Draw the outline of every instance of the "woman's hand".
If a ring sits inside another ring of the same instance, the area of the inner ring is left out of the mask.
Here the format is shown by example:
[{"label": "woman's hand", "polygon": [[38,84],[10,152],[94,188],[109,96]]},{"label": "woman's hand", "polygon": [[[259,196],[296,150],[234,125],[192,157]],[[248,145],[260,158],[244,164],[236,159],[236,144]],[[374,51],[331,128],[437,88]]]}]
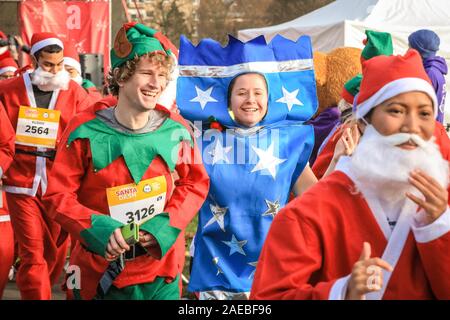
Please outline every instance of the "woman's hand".
[{"label": "woman's hand", "polygon": [[379,258],[370,258],[371,254],[371,248],[370,243],[364,242],[361,255],[358,261],[354,264],[348,285],[345,300],[364,300],[367,293],[381,290],[383,283],[382,268],[392,273],[393,269],[386,261]]},{"label": "woman's hand", "polygon": [[424,200],[408,192],[407,191],[406,196],[422,208],[425,212],[425,224],[427,225],[432,223],[442,215],[448,208],[448,191],[440,185],[436,180],[420,170],[415,170],[410,173],[409,182],[421,192],[425,198]]},{"label": "woman's hand", "polygon": [[341,137],[336,145],[333,157],[333,160],[337,161],[340,157],[344,155],[349,157],[353,152],[357,145],[359,141],[360,135],[359,130],[356,124],[355,124],[350,127],[343,127],[343,133]]}]

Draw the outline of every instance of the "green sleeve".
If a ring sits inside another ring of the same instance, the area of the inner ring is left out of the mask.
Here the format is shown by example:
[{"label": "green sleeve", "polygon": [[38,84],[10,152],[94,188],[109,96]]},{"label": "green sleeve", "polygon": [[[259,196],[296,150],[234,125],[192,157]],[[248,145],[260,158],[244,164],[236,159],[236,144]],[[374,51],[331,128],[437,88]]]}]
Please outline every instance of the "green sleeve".
[{"label": "green sleeve", "polygon": [[123,224],[106,215],[98,215],[94,214],[91,218],[91,227],[83,230],[80,235],[83,239],[87,245],[88,249],[104,257],[106,252],[106,248],[110,237],[116,229],[122,227]]},{"label": "green sleeve", "polygon": [[143,223],[139,228],[153,235],[157,241],[161,250],[160,254],[158,258],[162,258],[166,254],[176,241],[179,234],[182,230],[169,225],[170,220],[168,213],[162,213]]}]

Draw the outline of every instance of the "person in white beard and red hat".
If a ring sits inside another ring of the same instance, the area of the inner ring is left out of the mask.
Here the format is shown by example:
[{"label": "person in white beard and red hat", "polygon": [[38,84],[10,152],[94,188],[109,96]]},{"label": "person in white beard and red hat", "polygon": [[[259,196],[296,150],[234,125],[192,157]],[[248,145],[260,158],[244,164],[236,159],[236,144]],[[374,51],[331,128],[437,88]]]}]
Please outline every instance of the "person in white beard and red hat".
[{"label": "person in white beard and red hat", "polygon": [[334,172],[320,181],[301,197],[293,201],[279,213],[273,222],[258,262],[251,294],[252,299],[450,299],[450,213],[448,202],[449,167],[447,161],[443,159],[433,136],[438,105],[436,95],[417,51],[411,49],[403,56],[377,56],[363,63],[363,77],[357,102],[356,118],[366,125],[360,141],[351,157],[341,157]]},{"label": "person in white beard and red hat", "polygon": [[16,73],[18,69],[18,66],[14,59],[10,57],[7,57],[3,59],[0,59],[0,80],[3,80],[12,78],[16,76]]},{"label": "person in white beard and red hat", "polygon": [[75,44],[71,41],[64,41],[64,65],[65,69],[69,74],[72,80],[73,80],[85,89],[91,99],[92,103],[95,103],[103,98],[99,91],[96,88],[94,83],[87,79],[83,79],[79,55],[76,48]]},{"label": "person in white beard and red hat", "polygon": [[51,299],[51,287],[57,280],[64,266],[67,247],[66,235],[56,223],[47,214],[41,198],[46,193],[48,172],[51,168],[59,140],[69,120],[80,111],[90,106],[90,100],[86,92],[70,78],[64,67],[63,43],[54,33],[35,33],[31,40],[31,52],[35,69],[33,72],[26,72],[16,78],[0,81],[0,103],[4,106],[9,119],[16,132],[15,138],[16,152],[13,162],[3,178],[4,192],[6,190],[11,219],[19,250],[19,256],[21,261],[16,280],[22,299]]}]

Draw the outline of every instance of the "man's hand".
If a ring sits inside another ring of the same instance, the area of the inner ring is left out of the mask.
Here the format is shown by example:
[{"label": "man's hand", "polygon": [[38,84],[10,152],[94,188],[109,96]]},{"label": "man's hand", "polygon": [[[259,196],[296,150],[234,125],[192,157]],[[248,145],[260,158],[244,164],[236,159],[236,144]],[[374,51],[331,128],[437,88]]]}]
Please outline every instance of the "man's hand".
[{"label": "man's hand", "polygon": [[106,260],[111,261],[116,260],[119,256],[121,254],[131,249],[127,243],[126,243],[122,235],[120,228],[117,228],[113,233],[109,239],[109,242],[108,242],[105,256]]},{"label": "man's hand", "polygon": [[392,273],[393,269],[386,261],[379,258],[370,258],[371,254],[371,248],[370,243],[364,242],[361,255],[358,261],[354,264],[349,282],[345,299],[348,300],[364,300],[367,293],[381,290],[383,283],[382,268]]},{"label": "man's hand", "polygon": [[447,210],[448,204],[448,191],[440,185],[436,180],[420,170],[414,170],[410,175],[409,182],[421,192],[425,198],[424,200],[408,192],[407,191],[406,196],[422,208],[423,208],[426,214],[425,223],[426,225],[433,223],[437,219]]},{"label": "man's hand", "polygon": [[139,241],[141,245],[145,248],[157,245],[158,244],[157,241],[153,235],[145,231],[140,230],[139,233]]}]

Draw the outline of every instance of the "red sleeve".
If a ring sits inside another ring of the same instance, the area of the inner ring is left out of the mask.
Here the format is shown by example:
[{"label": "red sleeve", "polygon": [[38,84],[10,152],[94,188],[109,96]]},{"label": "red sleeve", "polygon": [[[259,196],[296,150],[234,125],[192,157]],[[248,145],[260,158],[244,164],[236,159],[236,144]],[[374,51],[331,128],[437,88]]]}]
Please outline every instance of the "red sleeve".
[{"label": "red sleeve", "polygon": [[81,181],[87,170],[91,156],[89,141],[86,139],[78,139],[74,141],[67,148],[67,139],[69,135],[73,130],[73,126],[69,126],[65,133],[61,143],[58,148],[57,154],[51,171],[48,178],[48,187],[45,195],[44,200],[48,208],[48,214],[63,226],[62,227],[78,240],[84,242],[80,235],[81,231],[91,226],[91,216],[94,214],[101,214],[80,204],[77,198],[77,192],[81,184]]},{"label": "red sleeve", "polygon": [[342,134],[342,131],[338,129],[327,142],[323,149],[317,157],[313,165],[312,170],[315,175],[319,180],[322,178],[330,164],[334,154],[334,149]]},{"label": "red sleeve", "polygon": [[436,143],[439,147],[442,155],[445,160],[450,161],[450,139],[444,127],[440,122],[436,121],[435,132],[434,130],[434,135],[436,139]]},{"label": "red sleeve", "polygon": [[421,260],[423,265],[432,290],[437,299],[450,300],[450,232],[447,232],[446,234],[430,242],[418,243],[418,248]]},{"label": "red sleeve", "polygon": [[11,124],[9,119],[3,106],[0,101],[0,178],[6,172],[13,160],[15,149],[15,132]]},{"label": "red sleeve", "polygon": [[297,300],[308,300],[315,299],[327,300],[331,289],[335,281],[321,282],[314,285],[309,284],[314,273],[320,270],[322,263],[322,244],[314,227],[299,218],[299,206],[301,199],[296,199],[278,213],[271,226],[259,259],[251,291],[250,299],[265,300],[278,300],[282,299]]}]

